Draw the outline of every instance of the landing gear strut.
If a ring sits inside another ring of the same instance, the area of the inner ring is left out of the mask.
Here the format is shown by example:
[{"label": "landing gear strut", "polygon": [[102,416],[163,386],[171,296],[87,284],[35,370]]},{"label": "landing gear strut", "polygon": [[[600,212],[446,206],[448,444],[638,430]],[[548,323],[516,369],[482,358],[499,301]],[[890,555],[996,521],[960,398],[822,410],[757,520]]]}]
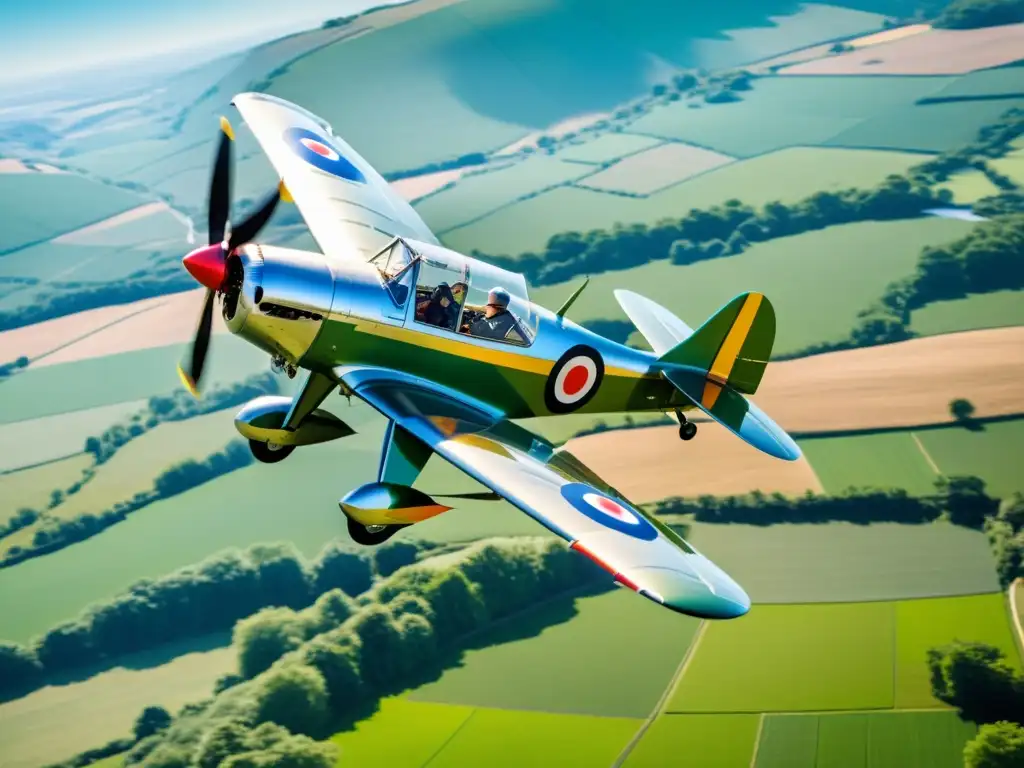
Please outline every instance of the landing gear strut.
[{"label": "landing gear strut", "polygon": [[263,463],[276,463],[281,461],[291,454],[295,447],[294,445],[286,446],[269,443],[253,440],[249,440],[249,445],[252,455],[259,461]]},{"label": "landing gear strut", "polygon": [[677,411],[676,414],[680,422],[679,433],[680,440],[688,441],[694,438],[697,432],[697,425],[687,420],[685,416],[681,412]]}]

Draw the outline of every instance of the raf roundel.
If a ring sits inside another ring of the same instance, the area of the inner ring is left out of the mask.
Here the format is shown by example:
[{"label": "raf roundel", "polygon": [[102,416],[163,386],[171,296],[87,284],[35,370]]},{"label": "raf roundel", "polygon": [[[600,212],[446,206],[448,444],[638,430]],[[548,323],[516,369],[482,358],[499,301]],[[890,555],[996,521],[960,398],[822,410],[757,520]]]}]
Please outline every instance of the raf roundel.
[{"label": "raf roundel", "polygon": [[640,513],[628,505],[607,495],[588,485],[581,483],[568,483],[561,488],[561,494],[572,506],[592,520],[604,526],[639,539],[650,541],[657,538],[657,529]]},{"label": "raf roundel", "polygon": [[303,128],[293,127],[284,132],[284,140],[288,145],[300,158],[321,171],[353,183],[365,184],[367,180],[364,175],[356,166],[343,156],[335,146],[324,136]]},{"label": "raf roundel", "polygon": [[597,392],[604,374],[603,360],[597,351],[587,345],[577,345],[566,352],[554,365],[549,375],[545,388],[545,403],[550,413],[563,414],[577,410],[590,401]]}]

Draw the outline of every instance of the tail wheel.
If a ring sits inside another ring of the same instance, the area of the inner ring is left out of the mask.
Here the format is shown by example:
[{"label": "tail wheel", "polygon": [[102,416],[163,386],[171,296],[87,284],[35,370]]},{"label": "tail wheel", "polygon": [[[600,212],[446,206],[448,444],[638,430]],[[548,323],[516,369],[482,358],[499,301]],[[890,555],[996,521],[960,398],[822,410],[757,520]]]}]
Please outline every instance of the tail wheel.
[{"label": "tail wheel", "polygon": [[694,438],[697,432],[697,425],[692,422],[687,421],[680,425],[679,434],[680,439],[684,441],[688,441]]},{"label": "tail wheel", "polygon": [[353,541],[364,546],[375,546],[383,543],[396,534],[399,530],[408,526],[403,524],[381,525],[364,525],[351,518],[347,518],[349,534]]},{"label": "tail wheel", "polygon": [[253,440],[249,440],[249,445],[252,455],[259,461],[263,463],[276,463],[281,461],[291,454],[295,447],[294,445],[288,446],[284,446]]}]

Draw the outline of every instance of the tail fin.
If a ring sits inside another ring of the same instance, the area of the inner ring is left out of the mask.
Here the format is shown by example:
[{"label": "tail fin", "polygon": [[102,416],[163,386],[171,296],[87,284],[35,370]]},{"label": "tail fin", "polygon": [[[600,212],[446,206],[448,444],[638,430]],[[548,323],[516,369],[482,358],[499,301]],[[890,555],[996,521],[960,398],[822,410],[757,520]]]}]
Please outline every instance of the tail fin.
[{"label": "tail fin", "polygon": [[743,394],[754,394],[757,390],[770,357],[776,329],[775,314],[770,302],[761,293],[745,293],[733,299],[692,334],[660,356],[657,365],[664,377],[701,410],[749,444],[772,456],[790,461],[800,458],[801,452],[794,440]]},{"label": "tail fin", "polygon": [[754,394],[757,390],[770,357],[776,330],[775,312],[769,300],[761,294],[752,292],[739,295],[718,311],[690,336],[663,354],[659,359],[659,364],[684,367],[704,374],[709,382],[728,386],[743,394]]}]

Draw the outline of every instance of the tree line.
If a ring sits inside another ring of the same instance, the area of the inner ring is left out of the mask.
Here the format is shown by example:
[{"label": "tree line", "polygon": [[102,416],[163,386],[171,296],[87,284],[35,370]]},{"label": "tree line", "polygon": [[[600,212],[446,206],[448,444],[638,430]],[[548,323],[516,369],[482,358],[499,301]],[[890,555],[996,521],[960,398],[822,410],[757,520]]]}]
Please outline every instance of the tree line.
[{"label": "tree line", "polygon": [[[447,662],[469,635],[535,603],[603,579],[611,584],[609,574],[554,539],[524,540],[482,546],[459,563],[445,568],[416,565],[403,568],[357,602],[336,591],[324,595],[312,606],[300,611],[278,608],[263,611],[236,625],[234,640],[239,656],[238,676],[223,683],[211,698],[183,708],[168,728],[137,742],[125,758],[126,766],[142,763],[159,768],[269,766],[334,766],[339,756],[334,748],[311,740],[327,738],[340,722],[359,715],[369,703],[419,683]],[[274,744],[301,739],[302,761],[292,755],[300,747],[266,747],[260,732],[277,734]]]},{"label": "tree line", "polygon": [[932,26],[941,29],[971,29],[1012,24],[1024,22],[1024,0],[952,0],[933,22]]},{"label": "tree line", "polygon": [[352,552],[333,542],[311,560],[306,560],[291,543],[255,544],[244,550],[232,548],[218,553],[197,564],[177,570],[161,578],[140,580],[116,597],[87,607],[77,618],[58,625],[26,645],[0,641],[0,696],[20,695],[59,676],[98,663],[113,661],[123,654],[154,649],[166,644],[231,629],[236,622],[270,605],[302,610],[333,589],[353,598],[370,588],[375,572],[414,562],[420,551],[429,548],[427,544],[405,541],[398,547],[380,547],[372,557]]}]

